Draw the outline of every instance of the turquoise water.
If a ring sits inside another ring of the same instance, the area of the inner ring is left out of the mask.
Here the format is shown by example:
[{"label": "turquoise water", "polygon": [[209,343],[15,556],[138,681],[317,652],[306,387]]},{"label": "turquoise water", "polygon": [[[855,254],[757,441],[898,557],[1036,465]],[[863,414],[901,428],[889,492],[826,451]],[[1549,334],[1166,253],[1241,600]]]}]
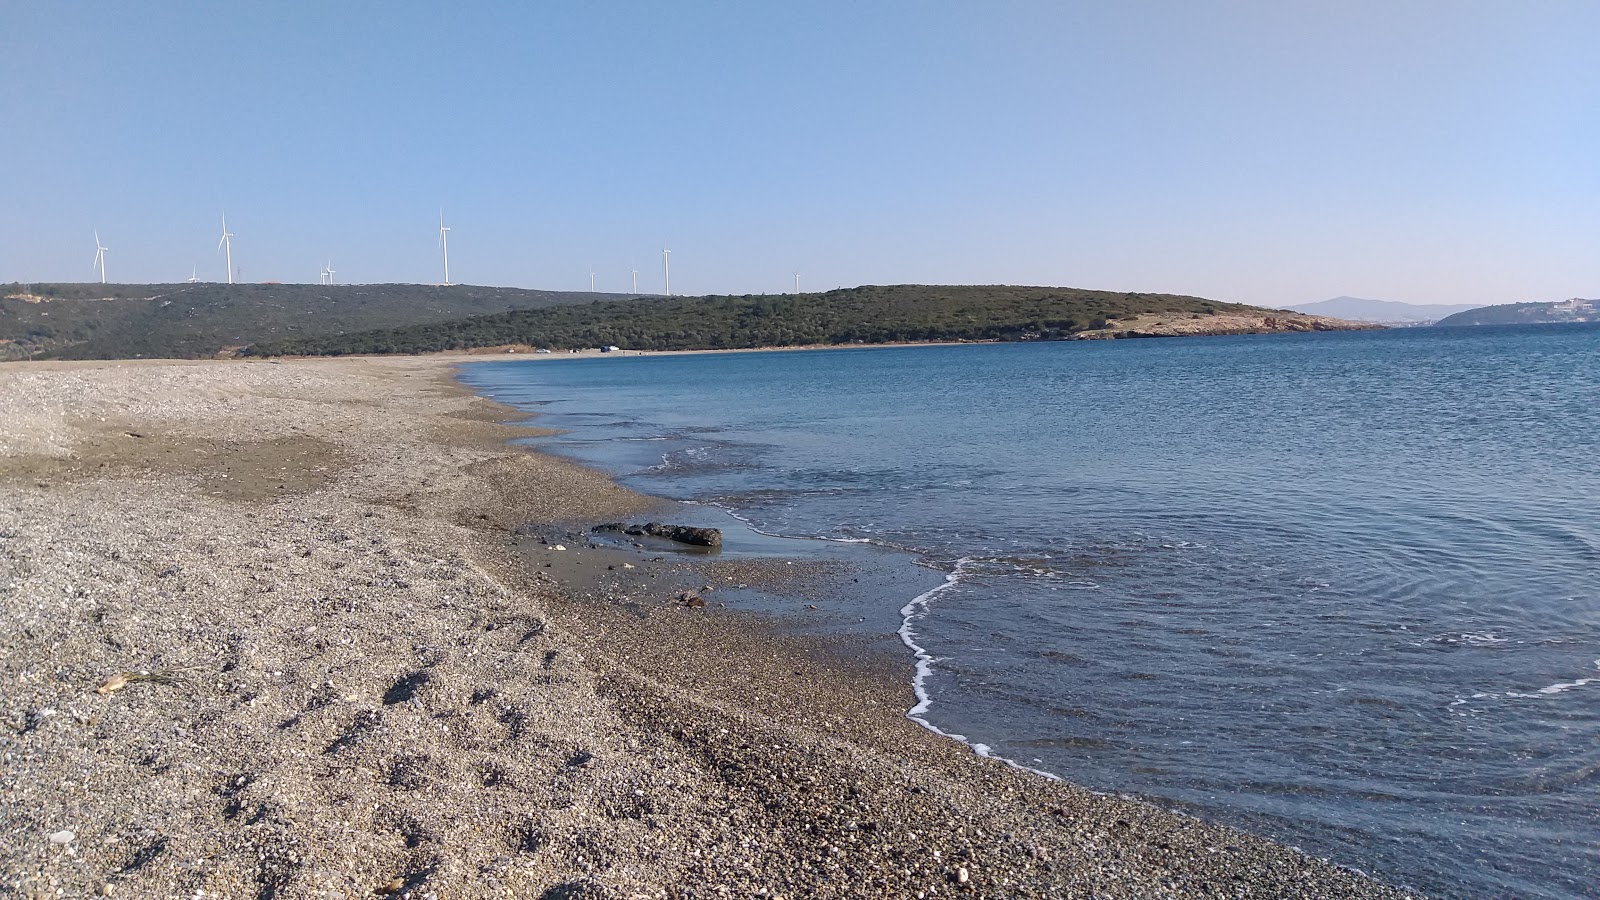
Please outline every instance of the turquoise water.
[{"label": "turquoise water", "polygon": [[641,491],[725,507],[762,532],[899,546],[947,574],[949,583],[925,596],[861,599],[907,610],[907,641],[925,652],[926,723],[1006,758],[1102,790],[1129,793],[1264,834],[1404,886],[1447,896],[1600,896],[1600,329],[1589,325],[1339,334],[500,362],[469,366],[464,378],[486,395],[547,415],[540,423],[572,429],[546,446],[607,468]]}]

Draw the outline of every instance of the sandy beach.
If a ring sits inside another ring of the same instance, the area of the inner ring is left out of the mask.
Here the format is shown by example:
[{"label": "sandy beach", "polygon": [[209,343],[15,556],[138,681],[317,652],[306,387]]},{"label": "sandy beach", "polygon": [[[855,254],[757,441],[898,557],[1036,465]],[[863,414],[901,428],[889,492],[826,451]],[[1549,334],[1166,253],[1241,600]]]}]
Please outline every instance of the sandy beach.
[{"label": "sandy beach", "polygon": [[909,721],[911,660],[876,644],[791,633],[750,614],[676,599],[712,580],[705,565],[581,541],[589,524],[671,514],[589,469],[514,446],[516,413],[473,396],[451,378],[460,356],[331,360],[0,364],[0,809],[0,893],[23,897],[247,898],[1164,897],[1398,897],[1406,894],[1260,838],[990,761]]}]

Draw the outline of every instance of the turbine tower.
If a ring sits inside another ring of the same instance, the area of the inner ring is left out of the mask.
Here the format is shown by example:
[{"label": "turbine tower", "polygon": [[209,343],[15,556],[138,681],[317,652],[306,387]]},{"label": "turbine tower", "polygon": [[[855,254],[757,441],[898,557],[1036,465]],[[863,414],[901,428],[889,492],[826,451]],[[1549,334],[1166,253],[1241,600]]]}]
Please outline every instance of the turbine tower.
[{"label": "turbine tower", "polygon": [[447,235],[450,229],[444,223],[444,219],[441,206],[440,212],[439,243],[443,253],[443,268],[444,276],[443,285],[448,287],[451,283],[449,278],[448,263],[448,244]]},{"label": "turbine tower", "polygon": [[231,239],[234,235],[226,229],[225,213],[222,216],[222,234],[219,241],[218,250],[226,249],[227,275],[227,283],[231,285],[234,283],[234,272],[231,260]]},{"label": "turbine tower", "polygon": [[102,245],[99,240],[97,229],[94,234],[97,250],[94,262],[91,267],[92,269],[96,267],[100,268],[101,280],[102,285],[106,283],[105,264],[105,253],[108,248]]},{"label": "turbine tower", "polygon": [[635,268],[631,268],[632,282],[632,293],[636,296],[638,293],[637,280],[638,270]]},{"label": "turbine tower", "polygon": [[800,278],[800,273],[796,272],[794,273],[795,285],[795,292],[797,296],[801,293]]},{"label": "turbine tower", "polygon": [[335,282],[334,276],[336,271],[331,268],[331,259],[324,268],[324,272],[327,280],[327,285],[333,285]]},{"label": "turbine tower", "polygon": [[664,247],[662,252],[663,256],[664,269],[665,295],[671,297],[670,286],[670,250]]},{"label": "turbine tower", "polygon": [[187,279],[188,283],[198,283],[199,281],[197,273],[197,266],[193,266],[192,269],[191,276]]},{"label": "turbine tower", "polygon": [[591,286],[590,291],[595,293],[595,281],[596,273],[592,272],[590,274],[591,282]]}]

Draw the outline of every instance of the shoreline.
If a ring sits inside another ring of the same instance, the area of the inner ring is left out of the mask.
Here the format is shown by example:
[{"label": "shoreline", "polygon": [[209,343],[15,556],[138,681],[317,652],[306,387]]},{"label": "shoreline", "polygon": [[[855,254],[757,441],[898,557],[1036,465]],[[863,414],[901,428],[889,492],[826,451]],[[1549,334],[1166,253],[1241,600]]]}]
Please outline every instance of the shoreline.
[{"label": "shoreline", "polygon": [[736,348],[677,350],[635,350],[620,348],[614,352],[591,347],[579,350],[537,352],[537,348],[528,344],[498,345],[457,350],[432,351],[412,354],[373,354],[338,356],[228,357],[243,361],[279,360],[287,362],[311,361],[326,359],[437,359],[454,360],[457,365],[467,362],[484,362],[509,358],[547,362],[566,360],[604,358],[614,359],[635,357],[826,351],[833,350],[867,350],[893,348],[943,347],[1008,343],[1003,341],[929,341],[913,342],[825,344]]},{"label": "shoreline", "polygon": [[[960,571],[947,572],[918,563],[915,552],[868,542],[839,542],[822,538],[772,534],[760,531],[729,510],[661,498],[662,511],[676,511],[678,521],[692,520],[691,524],[720,527],[728,542],[719,551],[743,561],[746,577],[754,567],[769,569],[757,576],[769,584],[755,593],[780,593],[774,582],[790,583],[806,580],[805,570],[821,566],[821,558],[830,555],[815,548],[827,548],[839,554],[870,553],[885,558],[900,558],[900,566],[939,575],[938,579],[906,586],[903,592],[857,584],[834,584],[833,589],[869,595],[892,604],[896,612],[890,634],[898,643],[891,649],[835,615],[824,616],[820,622],[807,622],[796,611],[784,612],[738,604],[738,609],[749,626],[768,635],[798,630],[825,643],[862,644],[836,658],[837,664],[892,672],[893,687],[884,689],[889,693],[910,691],[903,716],[936,736],[962,745],[975,754],[1051,780],[1062,781],[1061,776],[994,753],[990,746],[936,725],[924,715],[935,703],[924,687],[936,659],[916,642],[915,621],[926,613],[928,600],[955,584]],[[760,537],[765,544],[788,543],[794,552],[779,555],[785,566],[761,566],[762,553],[741,547],[740,535]],[[511,406],[475,391],[461,375],[467,361],[451,366],[456,382],[480,397],[506,409],[508,416],[525,421],[537,420],[544,414]],[[603,600],[591,577],[583,577],[569,565],[558,578],[572,594],[574,583],[581,583],[592,599]],[[550,537],[543,542],[595,546],[589,536],[565,529],[559,540]],[[529,565],[551,565],[552,556],[523,551]],[[632,591],[639,591],[642,579],[657,577],[653,572],[632,578]],[[692,577],[680,580],[675,592],[706,579]],[[640,563],[639,555],[651,556],[641,549],[634,557],[613,557]],[[953,346],[941,342],[890,346]],[[866,349],[859,345],[841,345],[822,349]],[[761,352],[753,351],[681,351],[687,353]],[[612,593],[631,589],[620,584],[611,584]],[[663,351],[638,355],[666,355],[679,351]],[[822,612],[814,602],[804,608]],[[816,599],[817,591],[807,592],[808,599]],[[565,457],[586,465],[581,458]]]},{"label": "shoreline", "polygon": [[[674,603],[676,560],[650,570],[630,550],[548,549],[528,523],[557,527],[648,515],[661,505],[575,463],[508,445],[526,415],[475,396],[452,377],[463,356],[309,360],[0,365],[0,582],[7,695],[1,698],[0,884],[18,895],[196,896],[613,897],[744,896],[1204,896],[1399,897],[1404,893],[1271,842],[1149,805],[1026,774],[932,733],[903,715],[913,703],[907,658],[776,627],[759,613]],[[119,671],[135,678],[102,693]]]},{"label": "shoreline", "polygon": [[[567,351],[544,350],[530,344],[503,344],[463,349],[389,354],[357,354],[338,356],[306,356],[292,355],[265,357],[232,356],[225,358],[297,361],[324,359],[451,358],[479,361],[509,356],[547,361],[598,358],[701,355],[970,346],[1006,344],[1068,343],[1184,337],[1256,336],[1386,330],[1387,326],[1281,311],[1279,316],[1249,317],[1227,317],[1228,323],[1211,330],[1199,329],[1167,316],[1143,316],[1125,320],[1113,320],[1106,328],[1078,333],[1075,337],[1052,340],[981,340],[865,342],[673,350],[652,350],[587,348]],[[1339,324],[1337,328],[1283,327],[1303,320],[1321,319]]]},{"label": "shoreline", "polygon": [[504,344],[453,350],[431,351],[409,354],[360,354],[344,356],[282,356],[261,358],[295,361],[322,359],[459,358],[474,360],[510,356],[548,361],[571,359],[790,352],[967,346],[974,345],[1053,343],[1181,337],[1211,337],[1296,334],[1388,330],[1388,326],[1275,309],[1269,316],[1214,315],[1198,324],[1186,316],[1143,315],[1123,320],[1110,320],[1104,328],[1074,333],[1072,337],[1049,340],[975,340],[862,342],[673,350],[602,349],[597,347],[563,351],[541,350],[532,344]]}]

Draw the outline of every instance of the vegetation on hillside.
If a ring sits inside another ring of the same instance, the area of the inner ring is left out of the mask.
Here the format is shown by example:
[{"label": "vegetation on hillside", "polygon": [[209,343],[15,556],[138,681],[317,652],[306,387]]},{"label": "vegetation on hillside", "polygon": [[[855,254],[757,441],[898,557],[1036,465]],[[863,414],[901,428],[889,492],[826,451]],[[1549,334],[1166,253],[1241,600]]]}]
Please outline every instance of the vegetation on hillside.
[{"label": "vegetation on hillside", "polygon": [[1460,326],[1573,323],[1600,322],[1600,300],[1573,299],[1560,302],[1532,302],[1507,304],[1476,308],[1455,314],[1437,321],[1437,326]]},{"label": "vegetation on hillside", "polygon": [[1151,313],[1182,314],[1199,317],[1222,312],[1266,312],[1254,308],[1177,295],[1125,293],[1044,287],[899,285],[859,287],[812,294],[674,297],[643,304],[630,301],[602,302],[480,316],[461,320],[343,335],[257,343],[249,352],[260,355],[410,353],[520,344],[559,350],[609,346],[643,350],[731,349],[773,346],[921,341],[1051,340],[1106,326],[1107,320]]},{"label": "vegetation on hillside", "polygon": [[92,284],[9,284],[0,289],[0,358],[198,358],[259,342],[318,337],[452,320],[510,310],[589,302],[612,295],[467,286],[391,285],[223,284],[106,285]]}]

